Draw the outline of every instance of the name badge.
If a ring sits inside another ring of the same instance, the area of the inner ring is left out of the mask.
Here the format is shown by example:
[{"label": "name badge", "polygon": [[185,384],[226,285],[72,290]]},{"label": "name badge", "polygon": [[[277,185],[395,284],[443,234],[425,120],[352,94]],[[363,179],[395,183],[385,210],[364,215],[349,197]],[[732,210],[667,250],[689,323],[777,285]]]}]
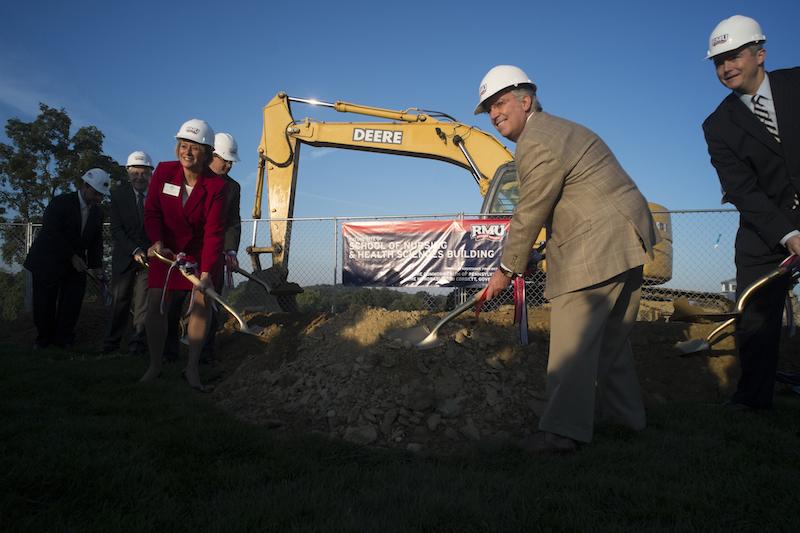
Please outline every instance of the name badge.
[{"label": "name badge", "polygon": [[169,183],[164,183],[162,191],[163,193],[177,198],[180,194],[180,187],[176,185]]}]

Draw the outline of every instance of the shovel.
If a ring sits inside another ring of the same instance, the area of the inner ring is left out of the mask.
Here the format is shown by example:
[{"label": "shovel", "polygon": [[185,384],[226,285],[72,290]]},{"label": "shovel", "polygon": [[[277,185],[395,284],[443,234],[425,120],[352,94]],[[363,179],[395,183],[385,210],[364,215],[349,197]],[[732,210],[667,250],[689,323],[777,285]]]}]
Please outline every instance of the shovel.
[{"label": "shovel", "polygon": [[104,279],[102,279],[95,275],[91,270],[87,269],[85,272],[87,276],[94,282],[98,290],[100,298],[105,306],[111,306],[113,302],[113,296],[109,293],[107,285]]},{"label": "shovel", "polygon": [[[730,313],[721,313],[717,315],[718,320],[726,320],[703,339],[692,339],[678,342],[674,345],[683,355],[687,355],[707,350],[713,345],[732,333],[728,331],[725,335],[721,335],[727,327],[736,323],[753,294],[774,280],[789,273],[795,282],[800,268],[800,257],[793,254],[788,257],[780,264],[778,268],[758,279],[746,288],[736,301],[735,310]],[[711,319],[714,314],[703,314],[702,318]]]},{"label": "shovel", "polygon": [[[238,331],[242,333],[251,335],[258,336],[260,332],[260,328],[257,329],[249,327],[247,323],[239,313],[223,300],[221,296],[212,288],[207,288],[202,292],[214,300],[229,312],[237,321],[239,325]],[[182,275],[196,287],[201,285],[200,279],[195,274],[185,271],[181,268],[178,268]],[[176,262],[154,251],[155,257],[166,264],[172,266]]]},{"label": "shovel", "polygon": [[483,299],[484,290],[481,290],[457,307],[442,319],[430,330],[424,326],[417,326],[413,328],[388,334],[390,338],[403,342],[408,341],[416,348],[422,350],[432,349],[441,345],[445,342],[438,338],[438,331],[445,325]]}]

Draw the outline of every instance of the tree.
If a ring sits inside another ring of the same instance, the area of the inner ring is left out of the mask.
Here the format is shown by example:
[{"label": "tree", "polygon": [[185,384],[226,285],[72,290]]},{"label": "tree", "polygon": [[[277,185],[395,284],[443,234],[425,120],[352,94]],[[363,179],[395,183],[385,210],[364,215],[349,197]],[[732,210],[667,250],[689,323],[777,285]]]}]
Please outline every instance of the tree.
[{"label": "tree", "polygon": [[[106,170],[115,178],[122,178],[125,169],[102,152],[104,134],[94,126],[82,126],[70,137],[70,130],[72,121],[64,109],[54,109],[40,102],[40,113],[33,122],[25,122],[15,117],[8,120],[5,129],[11,144],[0,143],[0,222],[41,222],[44,210],[49,203],[56,195],[71,191],[73,186],[77,186],[83,173],[90,168],[97,167]],[[19,228],[3,227],[2,253],[4,261],[21,263],[25,252],[24,240],[20,243]]]}]

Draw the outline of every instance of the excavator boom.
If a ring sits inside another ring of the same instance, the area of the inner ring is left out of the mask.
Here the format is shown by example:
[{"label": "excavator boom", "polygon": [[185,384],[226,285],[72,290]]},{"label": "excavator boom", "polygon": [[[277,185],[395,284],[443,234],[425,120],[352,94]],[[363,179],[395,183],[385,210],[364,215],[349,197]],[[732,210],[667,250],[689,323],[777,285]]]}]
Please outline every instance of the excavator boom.
[{"label": "excavator boom", "polygon": [[[268,177],[267,192],[272,244],[270,248],[251,248],[251,256],[267,252],[273,255],[273,264],[285,268],[288,263],[288,243],[291,228],[286,220],[293,217],[294,201],[301,144],[319,147],[330,147],[441,160],[464,168],[471,172],[481,194],[485,195],[497,169],[513,160],[513,155],[494,137],[477,128],[459,123],[443,114],[441,118],[414,110],[396,111],[341,102],[331,104],[307,99],[293,98],[279,92],[264,108],[262,136],[259,146],[260,163],[257,179],[253,218],[261,219],[265,173]],[[393,120],[397,122],[321,122],[308,119],[296,122],[291,113],[290,102],[294,102],[331,107],[337,111]],[[254,269],[261,267],[254,263]]]}]

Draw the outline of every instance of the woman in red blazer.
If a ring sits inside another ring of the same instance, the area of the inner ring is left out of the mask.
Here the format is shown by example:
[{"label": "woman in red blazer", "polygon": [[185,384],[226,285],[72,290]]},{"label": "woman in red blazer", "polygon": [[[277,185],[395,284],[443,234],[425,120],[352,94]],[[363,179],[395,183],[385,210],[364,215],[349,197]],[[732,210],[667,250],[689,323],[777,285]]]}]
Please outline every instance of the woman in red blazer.
[{"label": "woman in red blazer", "polygon": [[198,363],[210,316],[210,305],[202,290],[213,286],[212,281],[221,269],[224,232],[224,181],[208,169],[213,150],[214,132],[205,121],[193,119],[183,124],[176,136],[176,161],[159,163],[153,174],[144,206],[144,224],[147,235],[153,244],[148,251],[148,256],[153,257],[154,251],[171,258],[182,251],[190,261],[196,262],[202,287],[198,290],[175,269],[170,274],[168,266],[151,258],[148,278],[149,296],[146,330],[150,355],[150,366],[140,381],[150,382],[160,375],[167,328],[167,312],[172,290],[193,290],[191,309],[188,324],[189,356],[184,376],[192,388],[203,392],[207,392],[200,379]]}]

